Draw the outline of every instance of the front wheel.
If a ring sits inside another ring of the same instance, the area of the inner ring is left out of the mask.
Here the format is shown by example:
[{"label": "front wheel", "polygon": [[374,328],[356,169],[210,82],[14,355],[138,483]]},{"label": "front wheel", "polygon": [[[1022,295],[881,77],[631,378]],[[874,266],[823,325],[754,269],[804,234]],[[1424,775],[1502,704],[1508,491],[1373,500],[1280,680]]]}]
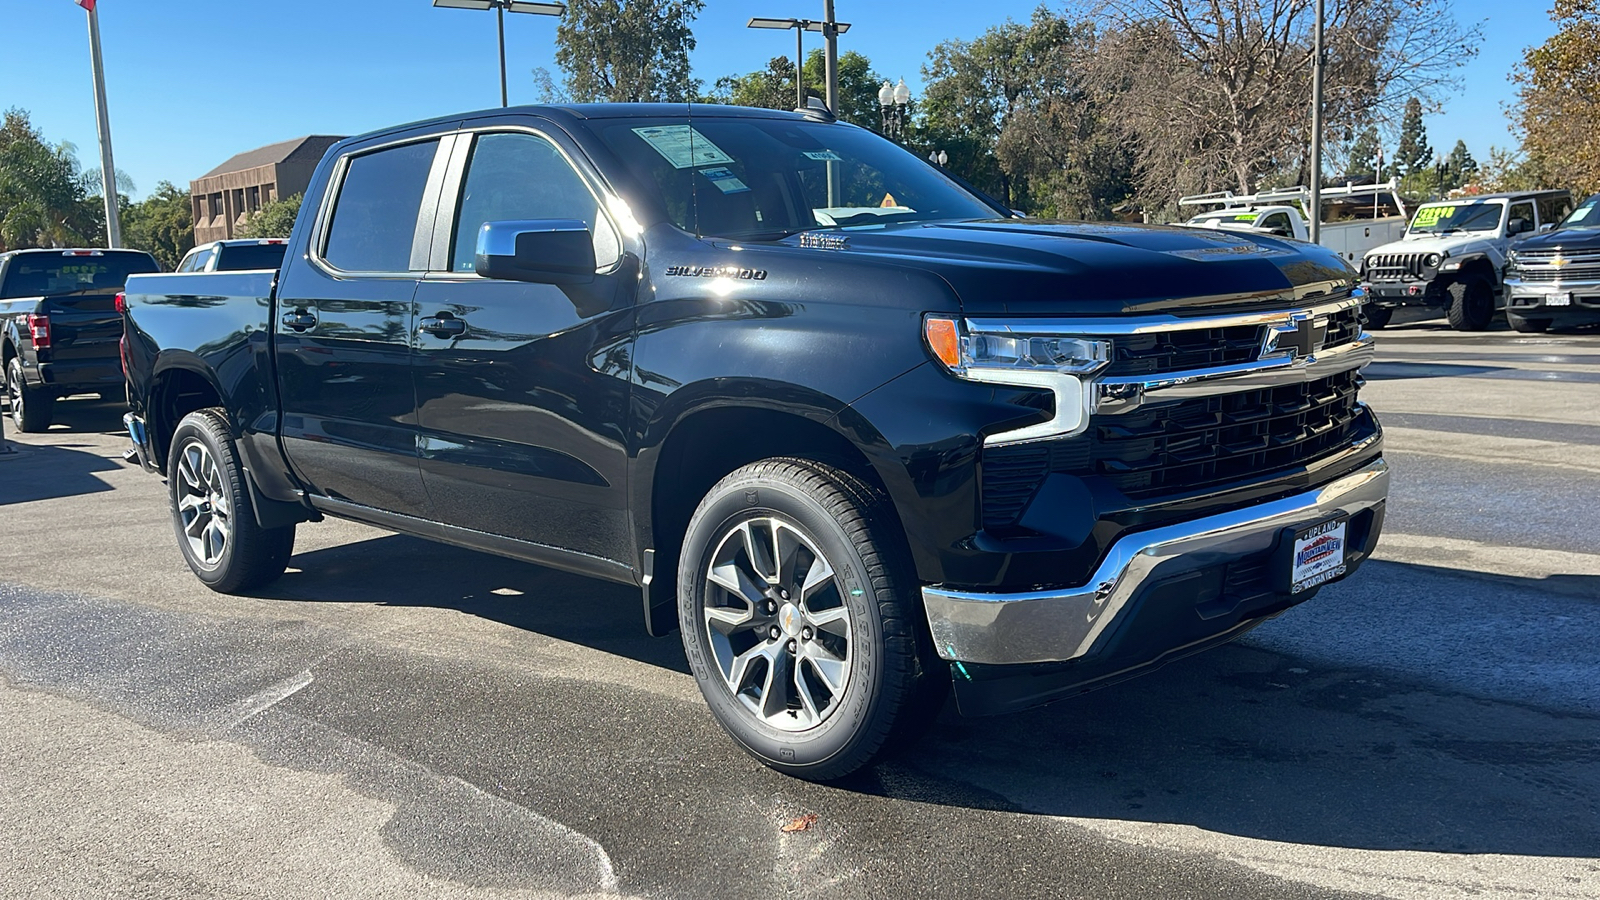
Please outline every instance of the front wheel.
[{"label": "front wheel", "polygon": [[686,532],[679,568],[678,603],[683,646],[699,686],[717,720],[745,750],[767,765],[797,777],[823,781],[845,776],[870,762],[891,738],[922,723],[910,722],[918,697],[939,685],[940,664],[930,657],[931,642],[921,638],[911,568],[895,538],[893,513],[866,483],[840,470],[804,459],[769,459],[740,468],[715,485],[696,509]]},{"label": "front wheel", "polygon": [[179,546],[189,567],[205,585],[220,593],[240,593],[262,586],[282,576],[292,553],[296,527],[262,528],[256,523],[243,467],[226,419],[219,409],[204,409],[186,415],[173,434],[167,469],[171,513]]},{"label": "front wheel", "polygon": [[6,392],[10,405],[12,419],[18,431],[26,433],[40,433],[48,430],[52,421],[55,397],[40,389],[30,387],[25,380],[20,359],[12,356],[6,368]]},{"label": "front wheel", "polygon": [[1507,311],[1508,324],[1516,331],[1520,333],[1545,333],[1549,328],[1553,320],[1545,318],[1529,318]]},{"label": "front wheel", "polygon": [[1482,277],[1468,277],[1448,285],[1447,319],[1452,328],[1459,331],[1482,331],[1488,327],[1494,315],[1494,293],[1492,285]]}]

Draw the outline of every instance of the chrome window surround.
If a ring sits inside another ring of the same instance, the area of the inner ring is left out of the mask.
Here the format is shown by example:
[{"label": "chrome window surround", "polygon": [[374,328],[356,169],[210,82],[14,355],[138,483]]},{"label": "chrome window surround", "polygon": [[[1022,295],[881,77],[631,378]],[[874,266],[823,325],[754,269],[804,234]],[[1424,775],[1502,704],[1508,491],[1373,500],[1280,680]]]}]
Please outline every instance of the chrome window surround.
[{"label": "chrome window surround", "polygon": [[1093,339],[1165,332],[1252,326],[1265,328],[1265,337],[1256,360],[1221,366],[1140,376],[1086,376],[1049,370],[968,369],[963,377],[992,384],[1052,390],[1055,396],[1055,412],[1051,420],[985,436],[985,446],[999,446],[1072,436],[1085,431],[1093,414],[1125,414],[1144,404],[1224,394],[1303,383],[1365,366],[1375,358],[1375,338],[1363,331],[1351,342],[1305,354],[1278,346],[1286,336],[1296,334],[1307,322],[1313,328],[1325,327],[1328,317],[1366,302],[1359,290],[1337,300],[1293,309],[1199,317],[1156,315],[1109,319],[1053,319],[969,318],[963,322],[967,334],[1005,334]]}]

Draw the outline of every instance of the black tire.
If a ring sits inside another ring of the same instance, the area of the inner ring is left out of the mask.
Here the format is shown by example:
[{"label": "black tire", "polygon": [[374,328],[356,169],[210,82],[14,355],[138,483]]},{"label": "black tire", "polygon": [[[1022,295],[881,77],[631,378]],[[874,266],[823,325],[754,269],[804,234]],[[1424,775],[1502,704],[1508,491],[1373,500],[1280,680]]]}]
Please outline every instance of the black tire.
[{"label": "black tire", "polygon": [[[741,747],[764,764],[792,776],[819,781],[839,779],[870,763],[893,739],[924,726],[948,692],[947,670],[932,654],[910,563],[896,538],[897,521],[886,500],[858,478],[838,469],[809,460],[774,458],[744,466],[718,482],[701,501],[687,528],[679,565],[678,610],[685,653],[712,714]],[[752,557],[745,547],[783,547],[786,539],[792,550],[764,552],[766,561],[782,558],[741,583],[751,587],[737,594],[710,578],[713,564],[726,573]],[[819,652],[843,677],[835,694],[813,661]],[[748,619],[747,623],[712,624],[711,608]],[[804,592],[817,569],[815,559],[825,563],[829,582]],[[810,626],[832,615],[845,624]],[[845,644],[829,629],[839,627],[845,631]]]},{"label": "black tire", "polygon": [[1543,333],[1547,331],[1552,323],[1552,319],[1540,318],[1528,318],[1508,311],[1506,315],[1508,323],[1513,330],[1522,333]]},{"label": "black tire", "polygon": [[[272,582],[282,575],[293,552],[295,526],[263,529],[256,522],[246,478],[235,443],[223,412],[214,408],[190,413],[180,422],[171,439],[168,463],[169,506],[179,546],[186,562],[198,578],[214,591],[231,594],[246,592]],[[217,541],[208,524],[216,523],[226,539]],[[190,529],[202,531],[205,537],[195,536],[201,546],[191,543]],[[198,507],[183,508],[185,503],[202,499]],[[208,456],[212,464],[208,470],[203,462]],[[216,541],[221,549],[212,554]]]},{"label": "black tire", "polygon": [[27,433],[40,433],[48,430],[52,421],[55,397],[42,390],[29,386],[24,377],[19,357],[12,357],[7,366],[6,390],[10,405],[11,416],[17,431]]},{"label": "black tire", "polygon": [[1480,277],[1468,277],[1449,284],[1447,290],[1449,297],[1447,308],[1447,318],[1452,328],[1459,331],[1482,331],[1488,327],[1494,315],[1493,289],[1489,282]]},{"label": "black tire", "polygon": [[1366,319],[1366,327],[1373,330],[1380,330],[1386,328],[1390,323],[1394,311],[1392,307],[1383,307],[1369,304],[1364,307]]}]

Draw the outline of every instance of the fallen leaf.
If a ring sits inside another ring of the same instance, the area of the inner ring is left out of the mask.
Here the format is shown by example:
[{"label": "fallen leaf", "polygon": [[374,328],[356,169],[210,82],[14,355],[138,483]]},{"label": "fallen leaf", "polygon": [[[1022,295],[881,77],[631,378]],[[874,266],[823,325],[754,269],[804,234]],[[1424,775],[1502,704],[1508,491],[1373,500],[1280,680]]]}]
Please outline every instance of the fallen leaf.
[{"label": "fallen leaf", "polygon": [[785,833],[799,832],[808,830],[818,819],[818,815],[813,813],[809,813],[793,819],[782,826],[781,831]]}]

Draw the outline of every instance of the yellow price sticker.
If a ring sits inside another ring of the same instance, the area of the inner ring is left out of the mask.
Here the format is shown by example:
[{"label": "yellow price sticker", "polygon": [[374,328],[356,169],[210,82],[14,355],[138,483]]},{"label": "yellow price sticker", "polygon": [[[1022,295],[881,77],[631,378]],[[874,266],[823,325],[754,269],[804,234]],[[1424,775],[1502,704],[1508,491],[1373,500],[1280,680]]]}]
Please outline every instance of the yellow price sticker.
[{"label": "yellow price sticker", "polygon": [[1413,227],[1433,227],[1441,221],[1446,221],[1454,217],[1457,207],[1452,206],[1430,206],[1419,209]]},{"label": "yellow price sticker", "polygon": [[1258,214],[1252,213],[1240,214],[1234,216],[1232,221],[1239,222],[1251,222],[1258,219]]}]

